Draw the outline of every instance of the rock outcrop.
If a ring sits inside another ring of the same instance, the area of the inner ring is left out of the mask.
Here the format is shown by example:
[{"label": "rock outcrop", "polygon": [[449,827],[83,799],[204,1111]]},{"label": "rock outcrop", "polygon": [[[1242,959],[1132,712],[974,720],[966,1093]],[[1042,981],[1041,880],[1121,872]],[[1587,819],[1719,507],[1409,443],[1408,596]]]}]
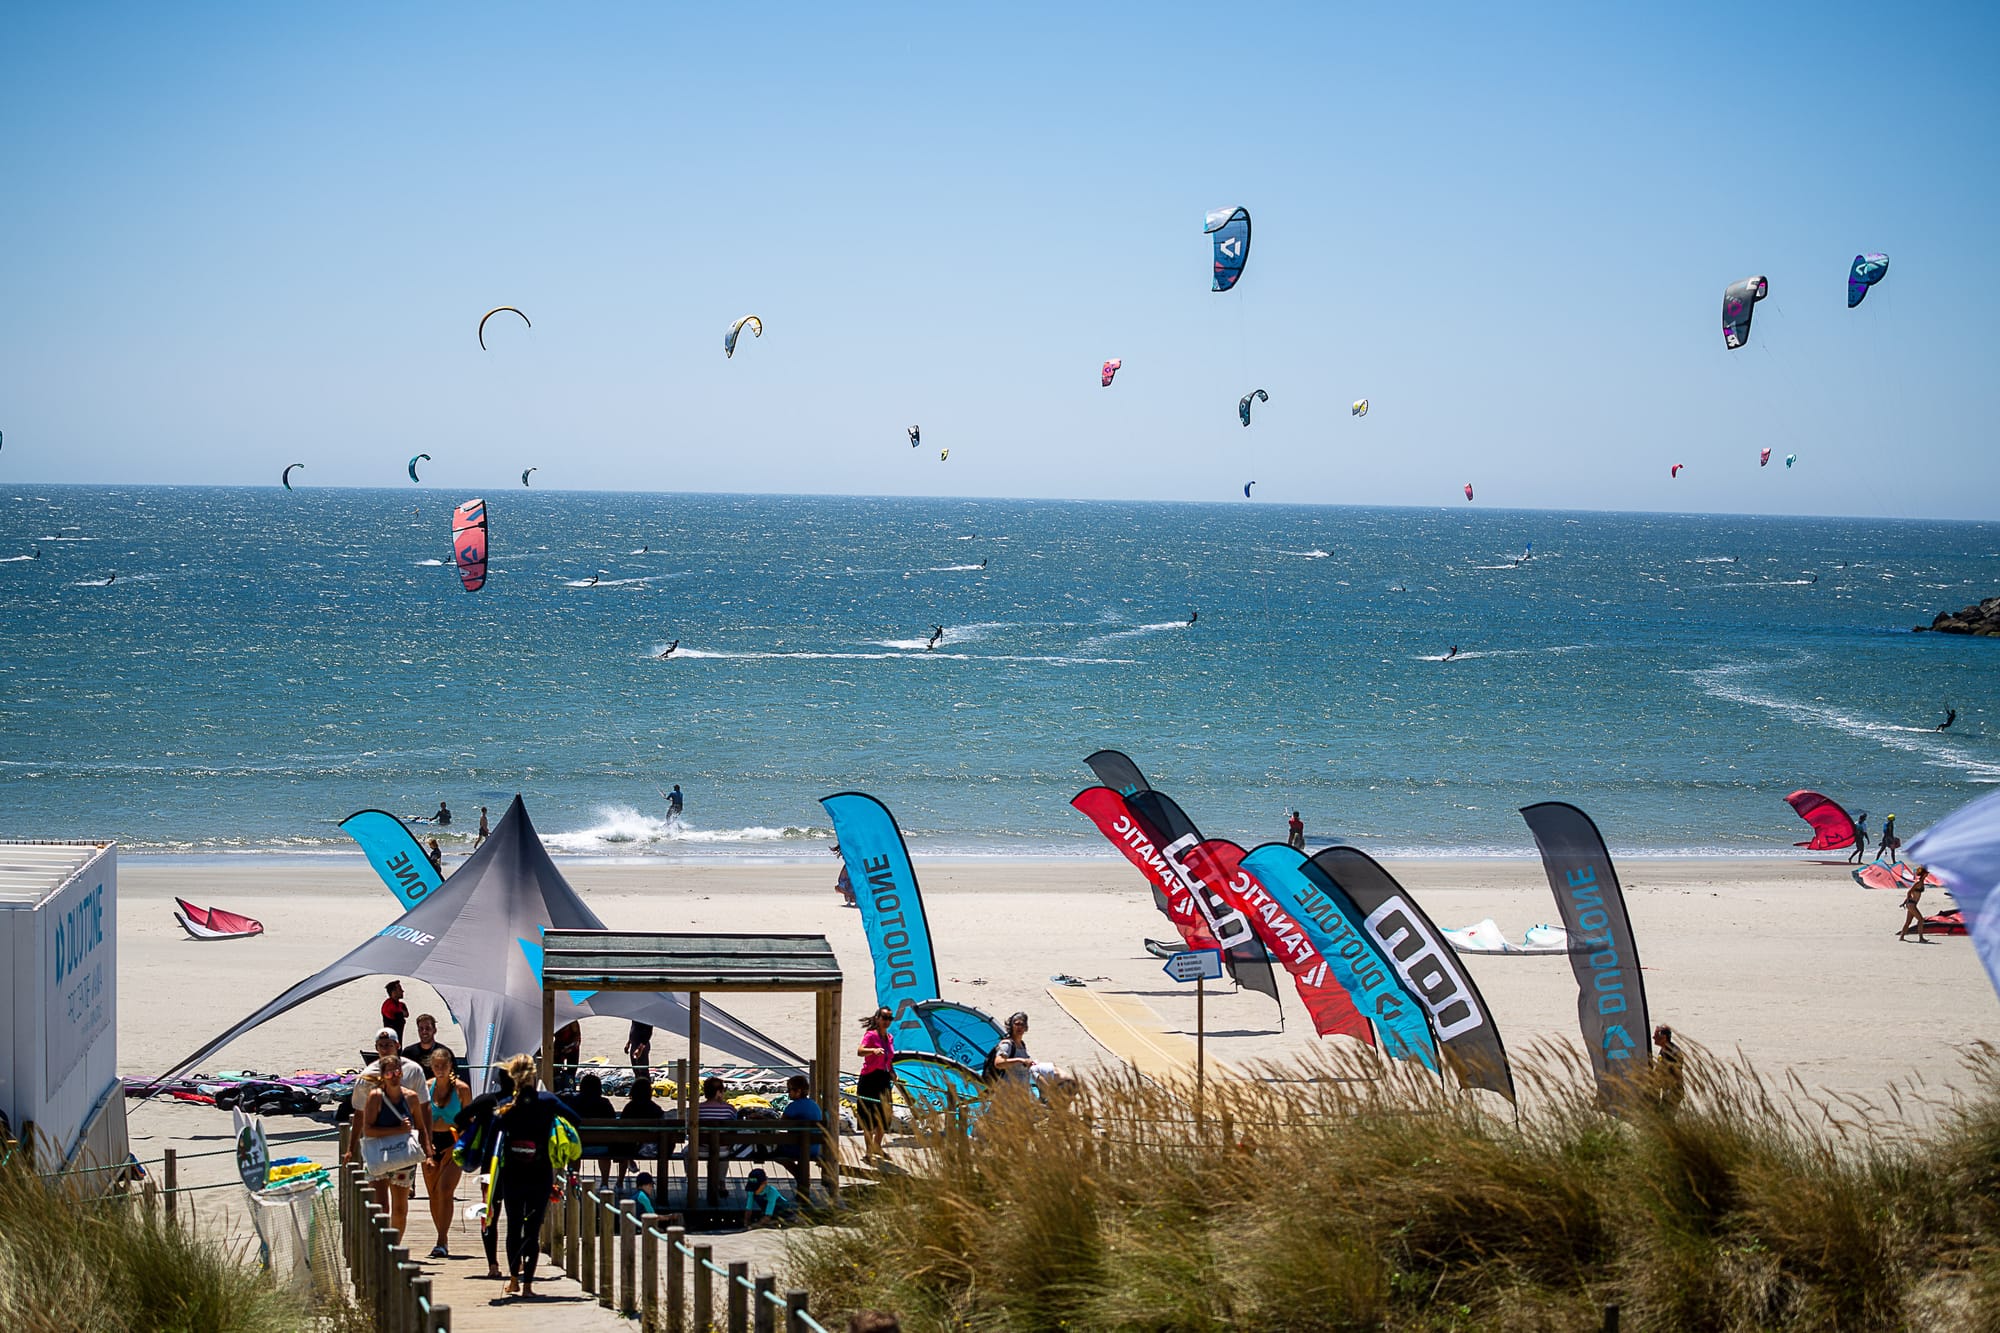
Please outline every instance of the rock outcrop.
[{"label": "rock outcrop", "polygon": [[1913,626],[1913,632],[1935,632],[1973,635],[1985,637],[2000,637],[2000,597],[1992,597],[1956,612],[1940,612],[1930,625]]}]

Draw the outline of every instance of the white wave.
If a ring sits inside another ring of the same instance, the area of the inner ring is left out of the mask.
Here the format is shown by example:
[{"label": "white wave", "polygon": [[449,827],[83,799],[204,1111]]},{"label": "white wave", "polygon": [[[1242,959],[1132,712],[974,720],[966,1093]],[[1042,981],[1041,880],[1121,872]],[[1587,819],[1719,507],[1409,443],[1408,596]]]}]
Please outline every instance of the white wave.
[{"label": "white wave", "polygon": [[[115,577],[108,577],[100,580],[84,580],[72,582],[69,586],[76,587],[106,587],[111,586],[116,582]],[[137,581],[136,578],[127,581]]]},{"label": "white wave", "polygon": [[1507,658],[1533,655],[1539,653],[1559,654],[1585,650],[1589,645],[1558,645],[1538,648],[1526,648],[1495,650],[1466,650],[1451,654],[1419,655],[1410,660],[1442,662],[1447,661],[1462,661],[1486,658]]},{"label": "white wave", "polygon": [[1692,558],[1688,563],[1705,564],[1714,564],[1725,563],[1732,564],[1737,563],[1737,556],[1708,556]]},{"label": "white wave", "polygon": [[438,567],[443,566],[446,562],[439,559],[426,559],[415,563],[417,567]]},{"label": "white wave", "polygon": [[10,557],[0,557],[0,563],[9,563],[29,561],[34,561],[37,557],[30,555],[22,555]]},{"label": "white wave", "polygon": [[681,818],[655,818],[626,805],[600,806],[595,814],[599,822],[585,829],[542,835],[545,842],[557,850],[574,853],[633,851],[673,844],[721,844],[776,843],[832,838],[831,829],[789,826],[780,828],[757,826],[729,829],[704,829],[693,827]]},{"label": "white wave", "polygon": [[1311,559],[1330,558],[1330,552],[1316,548],[1307,551],[1294,551],[1280,550],[1279,554]]},{"label": "white wave", "polygon": [[1733,662],[1687,671],[1711,697],[1770,711],[1802,725],[1833,729],[1856,739],[1920,757],[1929,766],[1953,769],[1982,782],[2000,782],[2000,763],[1978,758],[1961,745],[1944,738],[1943,734],[1926,728],[1868,720],[1824,702],[1788,700],[1756,688],[1752,681],[1777,669],[1773,663]]},{"label": "white wave", "polygon": [[35,540],[43,542],[94,542],[101,539],[94,537],[54,536],[43,536]]},{"label": "white wave", "polygon": [[926,572],[950,572],[981,571],[986,567],[982,564],[954,564],[945,566],[930,567]]}]

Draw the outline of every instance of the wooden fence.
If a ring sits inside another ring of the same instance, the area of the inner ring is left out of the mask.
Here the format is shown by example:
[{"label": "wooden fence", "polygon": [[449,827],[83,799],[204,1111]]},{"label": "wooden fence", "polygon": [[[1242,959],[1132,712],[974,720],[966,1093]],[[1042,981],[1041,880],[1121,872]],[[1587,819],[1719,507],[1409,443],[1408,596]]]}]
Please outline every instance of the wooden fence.
[{"label": "wooden fence", "polygon": [[450,1333],[451,1311],[449,1305],[434,1305],[431,1300],[431,1279],[423,1273],[388,1220],[388,1214],[374,1201],[373,1190],[359,1164],[347,1161],[339,1169],[338,1194],[343,1253],[354,1287],[356,1303],[369,1313],[379,1333]]}]

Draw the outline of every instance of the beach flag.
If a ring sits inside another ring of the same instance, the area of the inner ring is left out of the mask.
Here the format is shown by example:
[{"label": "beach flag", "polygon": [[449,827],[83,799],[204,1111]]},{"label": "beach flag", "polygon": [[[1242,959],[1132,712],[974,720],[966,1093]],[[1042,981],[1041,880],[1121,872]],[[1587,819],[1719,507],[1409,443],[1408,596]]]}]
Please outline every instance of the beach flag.
[{"label": "beach flag", "polygon": [[2000,793],[1993,793],[1960,808],[1911,840],[1907,848],[1909,860],[1927,867],[1950,882],[1963,923],[1996,991],[2000,993],[2000,895],[1994,891],[2000,887]]},{"label": "beach flag", "polygon": [[1599,831],[1584,811],[1566,803],[1544,802],[1520,810],[1533,834],[1570,941],[1569,957],[1579,991],[1578,1010],[1580,1027],[1604,1104],[1614,1107],[1626,1099],[1633,1084],[1647,1072],[1651,1058],[1651,1035],[1639,959],[1619,881]]},{"label": "beach flag", "polygon": [[1319,1036],[1345,1035],[1374,1046],[1374,1031],[1327,958],[1323,956],[1307,930],[1274,903],[1268,891],[1242,865],[1244,849],[1228,840],[1210,839],[1186,850],[1179,859],[1200,881],[1248,919],[1264,946],[1289,972]]},{"label": "beach flag", "polygon": [[1175,926],[1189,950],[1220,948],[1194,903],[1194,894],[1159,852],[1157,844],[1130,809],[1126,797],[1106,786],[1087,788],[1072,799],[1071,805],[1089,818],[1105,836],[1146,877],[1156,906]]},{"label": "beach flag", "polygon": [[1439,1067],[1435,1044],[1426,1014],[1361,927],[1361,914],[1336,884],[1299,851],[1282,843],[1265,843],[1244,856],[1242,864],[1264,888],[1273,907],[1287,913],[1331,967],[1359,1010],[1375,1023],[1384,1052],[1392,1057],[1417,1060],[1434,1071]]},{"label": "beach flag", "polygon": [[925,1033],[923,1022],[909,1009],[919,1002],[940,998],[932,943],[918,883],[902,834],[891,812],[878,799],[860,792],[843,792],[822,799],[861,911],[873,963],[877,1004],[895,1013],[899,1043],[911,1049],[924,1048],[904,1041],[904,1036]]},{"label": "beach flag", "polygon": [[1456,963],[1454,949],[1416,901],[1385,868],[1354,846],[1333,846],[1314,854],[1311,861],[1340,887],[1362,915],[1363,930],[1385,956],[1428,1015],[1441,1050],[1463,1087],[1487,1089],[1515,1101],[1511,1070],[1496,1022],[1471,976]]}]

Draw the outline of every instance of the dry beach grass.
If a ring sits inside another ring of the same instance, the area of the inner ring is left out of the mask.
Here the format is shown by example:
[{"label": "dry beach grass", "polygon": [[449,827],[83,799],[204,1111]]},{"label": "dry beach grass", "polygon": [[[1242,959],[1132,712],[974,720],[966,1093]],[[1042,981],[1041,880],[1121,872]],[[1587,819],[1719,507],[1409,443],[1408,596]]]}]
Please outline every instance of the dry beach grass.
[{"label": "dry beach grass", "polygon": [[906,1328],[992,1330],[1269,1330],[1598,1329],[1612,1304],[1628,1329],[2000,1328],[2000,1053],[1982,1047],[1968,1055],[1962,1094],[1893,1088],[1886,1101],[1930,1096],[1929,1114],[1770,1086],[1742,1061],[1693,1060],[1685,1104],[1670,1114],[1651,1106],[1614,1118],[1598,1108],[1587,1071],[1559,1047],[1539,1047],[1524,1060],[1520,1119],[1397,1069],[1375,1077],[1326,1055],[1278,1071],[1288,1080],[1212,1087],[1198,1130],[1187,1091],[1100,1075],[1054,1106],[996,1103],[973,1138],[942,1132],[929,1139],[921,1167],[874,1190],[849,1227],[800,1235],[792,1267],[831,1309],[875,1305],[902,1311]]}]

